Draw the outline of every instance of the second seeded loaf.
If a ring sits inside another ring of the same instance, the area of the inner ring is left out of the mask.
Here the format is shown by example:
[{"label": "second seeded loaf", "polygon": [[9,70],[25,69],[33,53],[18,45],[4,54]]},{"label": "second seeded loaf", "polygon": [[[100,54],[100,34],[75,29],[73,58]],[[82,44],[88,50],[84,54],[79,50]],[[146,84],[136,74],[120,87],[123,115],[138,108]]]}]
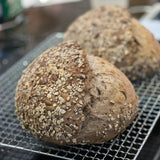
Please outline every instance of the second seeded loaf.
[{"label": "second seeded loaf", "polygon": [[133,17],[131,15],[128,10],[121,7],[115,6],[105,6],[107,7],[102,7],[89,11],[78,18],[69,26],[65,34],[65,40],[77,40],[81,45],[89,54],[105,58],[110,62],[119,68],[129,79],[134,80],[147,77],[152,75],[160,69],[160,46],[151,33],[143,26]]}]

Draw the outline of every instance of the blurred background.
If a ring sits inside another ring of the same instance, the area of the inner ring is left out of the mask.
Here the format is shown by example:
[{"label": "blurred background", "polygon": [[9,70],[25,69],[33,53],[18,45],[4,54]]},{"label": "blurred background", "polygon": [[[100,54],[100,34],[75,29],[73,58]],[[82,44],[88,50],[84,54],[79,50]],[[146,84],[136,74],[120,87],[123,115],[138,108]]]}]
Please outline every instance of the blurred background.
[{"label": "blurred background", "polygon": [[99,6],[108,5],[119,5],[130,9],[131,13],[136,17],[140,19],[142,23],[150,29],[154,34],[157,39],[160,39],[160,33],[157,31],[160,27],[159,23],[160,17],[160,3],[158,3],[158,0],[113,0],[115,1],[109,0],[0,0],[0,75],[4,72],[16,61],[43,40],[49,35],[54,32],[64,32],[72,21],[77,17],[88,10],[95,8]]},{"label": "blurred background", "polygon": [[[119,5],[129,9],[132,14],[144,25],[153,33],[157,40],[160,40],[160,0],[0,0],[0,75],[13,65],[15,62],[26,54],[36,46],[48,36],[55,32],[64,32],[72,21],[80,15],[89,10],[95,8],[99,6],[110,5]],[[141,153],[141,157],[152,159],[156,155],[157,151],[157,146],[159,147],[160,142],[154,138],[160,136],[159,130],[153,133],[152,137],[146,145],[143,153]],[[16,154],[13,154],[17,151],[11,151],[11,149],[1,148],[0,146],[0,159],[7,159],[7,158],[11,159],[11,157],[17,159],[24,159],[24,157],[31,156],[29,159],[40,159],[40,157],[36,158],[35,154],[28,154],[18,151],[20,155]],[[158,145],[154,145],[154,141],[158,141]],[[18,155],[21,158],[17,158]],[[41,159],[45,159],[42,156]],[[23,158],[21,156],[23,154]],[[152,158],[150,157],[152,154]]]}]

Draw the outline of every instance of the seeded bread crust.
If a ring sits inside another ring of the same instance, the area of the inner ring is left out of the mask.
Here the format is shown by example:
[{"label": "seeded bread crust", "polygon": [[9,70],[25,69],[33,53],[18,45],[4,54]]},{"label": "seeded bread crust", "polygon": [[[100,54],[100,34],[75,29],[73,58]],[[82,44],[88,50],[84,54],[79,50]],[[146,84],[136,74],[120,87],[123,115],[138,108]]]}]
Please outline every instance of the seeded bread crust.
[{"label": "seeded bread crust", "polygon": [[123,73],[122,73],[107,61],[97,57],[91,56],[87,56],[84,50],[74,41],[69,41],[60,44],[53,48],[48,50],[35,59],[23,72],[23,74],[17,86],[15,99],[16,113],[22,125],[22,128],[27,130],[35,136],[43,140],[55,143],[60,145],[75,144],[90,144],[103,143],[117,135],[118,133],[123,131],[133,120],[137,114],[138,102],[138,98],[132,85]]},{"label": "seeded bread crust", "polygon": [[154,74],[160,67],[160,46],[151,33],[144,27],[134,18],[130,14],[127,9],[122,8],[118,6],[109,6],[105,7],[101,7],[90,11],[81,16],[74,21],[69,27],[65,34],[65,40],[77,40],[81,45],[87,52],[87,53],[102,57],[106,59],[113,64],[117,66],[120,70],[126,74],[129,79],[134,80],[138,79],[145,78]]}]

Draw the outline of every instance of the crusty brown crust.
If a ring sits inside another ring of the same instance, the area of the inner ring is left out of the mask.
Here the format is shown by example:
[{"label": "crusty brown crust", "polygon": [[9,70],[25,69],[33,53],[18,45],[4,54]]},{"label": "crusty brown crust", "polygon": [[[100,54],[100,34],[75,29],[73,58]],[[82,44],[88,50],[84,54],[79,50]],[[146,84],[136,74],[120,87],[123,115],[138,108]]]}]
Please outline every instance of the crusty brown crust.
[{"label": "crusty brown crust", "polygon": [[91,88],[88,93],[87,100],[90,105],[84,107],[88,114],[80,133],[79,137],[79,141],[90,143],[103,143],[111,139],[124,130],[133,120],[137,114],[138,104],[138,98],[136,94],[132,85],[125,75],[109,62],[101,58],[93,56],[87,56],[90,66],[93,71],[94,75],[90,82]]},{"label": "crusty brown crust", "polygon": [[154,73],[160,68],[160,46],[151,33],[144,27],[134,18],[130,14],[127,9],[122,8],[118,6],[108,6],[106,7],[101,7],[90,11],[81,16],[74,21],[69,27],[65,34],[65,40],[77,40],[81,45],[87,52],[87,53],[102,57],[106,59],[116,66],[128,76],[131,80],[135,80],[141,78],[145,78],[152,75]]},{"label": "crusty brown crust", "polygon": [[76,43],[71,41],[60,44],[53,48],[46,51],[38,57],[25,69],[21,78],[17,86],[15,100],[16,112],[23,128],[27,129],[31,133],[40,139],[62,145],[69,144],[83,144],[102,143],[116,136],[120,132],[121,132],[130,124],[137,114],[138,102],[137,96],[132,85],[126,77],[117,69],[111,64],[100,58],[86,55],[85,51]]}]

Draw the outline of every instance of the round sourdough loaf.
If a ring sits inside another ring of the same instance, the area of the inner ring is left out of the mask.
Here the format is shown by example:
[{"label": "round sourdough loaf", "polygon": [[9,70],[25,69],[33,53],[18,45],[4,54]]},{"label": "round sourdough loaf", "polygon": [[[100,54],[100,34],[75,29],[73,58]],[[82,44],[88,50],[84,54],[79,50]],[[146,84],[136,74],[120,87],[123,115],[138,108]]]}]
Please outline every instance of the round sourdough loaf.
[{"label": "round sourdough loaf", "polygon": [[94,144],[103,143],[111,139],[124,130],[133,120],[137,114],[138,104],[138,98],[131,83],[124,74],[107,61],[101,58],[87,55],[83,49],[74,41],[69,41],[60,44],[44,52],[31,63],[23,72],[23,74],[17,86],[15,99],[16,113],[22,125],[22,128],[27,130],[35,136],[43,140],[55,143],[60,145],[75,144]]},{"label": "round sourdough loaf", "polygon": [[134,18],[130,14],[127,9],[122,8],[117,6],[108,6],[106,7],[101,7],[90,11],[81,16],[72,23],[69,27],[65,34],[65,40],[77,40],[81,45],[87,52],[87,53],[92,54],[96,56],[102,57],[106,59],[110,62],[115,65],[123,72],[124,72],[129,79],[134,80],[141,78],[145,78],[151,75],[157,71],[160,67],[160,46],[151,33],[144,27]]}]

